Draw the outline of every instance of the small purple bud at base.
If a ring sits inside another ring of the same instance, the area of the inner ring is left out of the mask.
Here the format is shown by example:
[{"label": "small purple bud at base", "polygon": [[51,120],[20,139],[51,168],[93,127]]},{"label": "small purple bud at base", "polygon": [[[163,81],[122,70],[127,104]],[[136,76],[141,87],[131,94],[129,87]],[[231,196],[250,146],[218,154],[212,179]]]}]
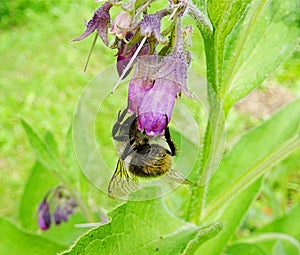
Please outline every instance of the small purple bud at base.
[{"label": "small purple bud at base", "polygon": [[41,230],[45,230],[49,229],[49,228],[51,224],[51,219],[49,205],[46,201],[47,200],[43,200],[40,205],[38,211],[38,223]]}]

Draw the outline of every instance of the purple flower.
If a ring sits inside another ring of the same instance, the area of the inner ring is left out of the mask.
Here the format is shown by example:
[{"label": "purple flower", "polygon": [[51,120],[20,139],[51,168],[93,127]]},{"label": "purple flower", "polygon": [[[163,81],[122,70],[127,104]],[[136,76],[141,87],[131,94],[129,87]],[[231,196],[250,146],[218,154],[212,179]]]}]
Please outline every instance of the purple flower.
[{"label": "purple flower", "polygon": [[128,108],[129,112],[135,112],[138,117],[138,126],[139,130],[145,130],[149,136],[163,135],[165,129],[171,119],[175,101],[181,91],[183,91],[187,96],[191,97],[186,85],[187,73],[187,65],[183,54],[177,53],[173,53],[160,59],[157,55],[139,57],[137,62],[136,69],[134,76],[130,82],[128,92]]},{"label": "purple flower", "polygon": [[110,21],[110,16],[109,11],[112,6],[113,5],[109,2],[105,2],[102,6],[95,11],[93,16],[91,20],[88,23],[86,29],[82,35],[72,40],[75,41],[79,41],[85,38],[95,31],[96,29],[98,33],[98,34],[102,40],[107,46],[108,44],[107,34]]},{"label": "purple flower", "polygon": [[[38,222],[39,226],[42,230],[46,230],[50,227],[52,220],[57,225],[64,221],[64,222],[68,221],[68,216],[73,214],[74,210],[77,206],[76,202],[71,196],[70,198],[69,192],[64,186],[58,186],[48,191],[45,197],[39,206],[38,211]],[[55,209],[50,212],[51,207]],[[50,213],[53,212],[53,215]]]},{"label": "purple flower", "polygon": [[174,81],[166,79],[156,79],[154,85],[145,95],[138,110],[138,126],[139,130],[145,130],[147,135],[154,136],[159,135],[163,135],[166,127],[171,117],[177,95],[179,91],[179,88]]},{"label": "purple flower", "polygon": [[50,227],[51,223],[51,221],[50,210],[49,205],[45,199],[40,203],[38,210],[38,222],[39,226],[42,230],[46,230]]}]

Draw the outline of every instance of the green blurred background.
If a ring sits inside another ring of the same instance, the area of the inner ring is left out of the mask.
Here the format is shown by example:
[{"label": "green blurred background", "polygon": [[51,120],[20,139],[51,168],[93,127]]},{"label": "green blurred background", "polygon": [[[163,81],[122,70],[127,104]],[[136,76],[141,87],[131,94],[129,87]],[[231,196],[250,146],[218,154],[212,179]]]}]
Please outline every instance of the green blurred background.
[{"label": "green blurred background", "polygon": [[[44,134],[48,130],[52,132],[59,145],[59,150],[63,152],[65,137],[73,116],[73,112],[77,101],[81,93],[89,81],[104,68],[114,63],[114,52],[98,43],[93,53],[87,72],[82,72],[93,39],[89,38],[79,43],[71,43],[71,40],[81,34],[84,29],[84,21],[89,19],[99,4],[93,1],[33,0],[17,0],[13,1],[1,0],[0,7],[0,100],[0,195],[0,216],[16,219],[21,195],[35,160],[34,156],[25,132],[21,125],[20,118],[27,120],[39,134]],[[299,47],[277,71],[275,75],[267,80],[260,88],[240,102],[230,114],[227,135],[227,149],[231,147],[241,134],[269,116],[277,109],[294,98],[300,95],[300,51]],[[292,183],[300,183],[300,168],[297,174],[292,176],[286,175],[286,179],[275,177],[269,179],[277,185],[272,192],[283,204],[296,202],[300,200],[298,187],[289,188],[285,185],[292,179]],[[193,66],[198,71],[202,73],[203,54],[198,32],[194,32],[194,39],[198,39],[191,49],[195,53]],[[268,216],[268,207],[258,199],[256,208],[262,211],[262,215]],[[283,163],[280,167],[284,172],[286,167]],[[265,190],[266,195],[271,191]],[[298,162],[295,158],[292,162]]]}]

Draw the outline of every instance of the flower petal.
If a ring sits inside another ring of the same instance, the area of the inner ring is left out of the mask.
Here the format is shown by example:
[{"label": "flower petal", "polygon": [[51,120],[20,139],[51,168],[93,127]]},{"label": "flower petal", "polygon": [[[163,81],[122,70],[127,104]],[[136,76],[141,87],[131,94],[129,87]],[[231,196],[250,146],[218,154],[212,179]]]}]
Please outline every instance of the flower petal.
[{"label": "flower petal", "polygon": [[171,118],[176,98],[179,91],[177,84],[173,81],[166,79],[157,79],[154,84],[154,85],[145,95],[138,109],[138,128],[141,130],[145,130],[148,135],[153,136],[158,135],[162,135],[164,130],[168,124]]},{"label": "flower petal", "polygon": [[79,41],[85,38],[95,31],[97,28],[98,34],[102,40],[106,45],[108,45],[108,41],[107,36],[108,26],[110,22],[110,16],[109,11],[112,6],[113,5],[109,2],[105,2],[103,5],[94,12],[94,15],[90,21],[88,22],[87,27],[83,34],[76,38],[72,40],[75,41]]}]

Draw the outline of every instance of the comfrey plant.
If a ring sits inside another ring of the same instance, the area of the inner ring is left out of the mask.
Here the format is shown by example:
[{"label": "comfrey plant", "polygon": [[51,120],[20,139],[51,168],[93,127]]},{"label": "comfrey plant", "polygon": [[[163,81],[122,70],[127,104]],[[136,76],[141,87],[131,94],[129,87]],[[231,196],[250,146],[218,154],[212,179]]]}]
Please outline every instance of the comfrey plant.
[{"label": "comfrey plant", "polygon": [[[52,245],[55,252],[66,249],[62,254],[203,254],[207,255],[282,254],[300,254],[300,233],[294,222],[298,221],[300,208],[298,203],[293,208],[288,199],[278,204],[273,193],[274,179],[289,182],[289,176],[299,170],[300,128],[300,100],[296,98],[290,103],[266,119],[259,120],[257,126],[250,130],[240,130],[232,119],[235,115],[234,104],[259,86],[296,47],[300,39],[298,1],[264,0],[208,0],[198,1],[172,0],[166,1],[126,0],[104,2],[90,20],[84,33],[74,40],[79,41],[94,33],[106,46],[116,51],[116,67],[119,79],[112,91],[113,94],[125,77],[129,77],[127,107],[119,113],[112,132],[113,139],[124,145],[119,153],[120,159],[112,183],[98,162],[90,150],[95,144],[95,117],[99,109],[99,100],[94,106],[90,96],[103,99],[110,89],[104,93],[98,88],[110,82],[108,75],[102,75],[89,84],[80,99],[75,112],[72,132],[68,133],[67,149],[71,151],[74,141],[77,159],[83,171],[94,184],[100,180],[101,184],[112,189],[119,184],[130,193],[127,201],[113,200],[97,191],[97,203],[89,195],[86,181],[74,159],[63,156],[59,159],[52,139],[47,137],[43,140],[36,135],[27,123],[23,124],[36,153],[39,163],[35,170],[40,170],[41,166],[53,173],[68,190],[78,206],[77,212],[89,222],[83,226],[96,227],[84,233],[75,228],[65,234],[78,232],[64,247]],[[130,186],[134,179],[127,179],[128,171],[121,171],[124,165],[139,177],[165,176],[189,185],[178,185],[177,189],[162,197],[158,186],[152,185],[133,191]],[[39,206],[39,226],[45,230],[51,223],[64,221],[73,209],[68,200],[56,207],[46,196]],[[197,140],[189,130],[178,131],[171,125],[176,115],[175,110],[181,94],[185,94],[182,99],[193,117],[200,134]],[[172,157],[175,153],[178,136],[189,150],[180,150],[180,157],[185,159],[183,165],[192,170],[185,178],[172,169]],[[205,87],[195,78],[192,93],[188,90],[192,67],[206,75],[207,81]],[[152,168],[139,165],[131,166],[126,160],[130,155],[131,161],[145,160],[145,155],[151,155],[155,166],[162,162],[160,167]],[[272,212],[267,222],[254,201],[259,196],[261,204]],[[226,144],[225,129],[235,130],[235,144]],[[104,146],[111,146],[110,131],[102,129],[100,138],[105,140]],[[109,211],[100,225],[99,209],[100,205]],[[199,95],[205,95],[202,103],[206,106],[204,111],[197,103]],[[150,153],[154,147],[160,154],[159,160]],[[154,143],[158,140],[168,144],[168,148]],[[117,113],[108,108],[106,117]],[[193,48],[189,47],[192,38],[196,38]],[[93,116],[89,115],[90,107],[94,107]],[[61,243],[60,239],[51,236],[57,243]],[[91,170],[90,176],[86,169],[87,165]],[[190,157],[191,152],[196,152],[196,156]],[[25,214],[20,214],[25,223]],[[111,98],[118,96],[117,91]],[[32,196],[28,191],[27,198]],[[120,181],[124,178],[129,182]]]},{"label": "comfrey plant", "polygon": [[[113,3],[108,1],[103,4],[94,14],[92,18],[88,23],[85,32],[73,41],[78,41],[84,39],[96,30],[99,36],[105,44],[113,49],[118,48],[117,59],[117,68],[120,78],[113,90],[113,93],[122,79],[126,77],[132,68],[133,64],[137,62],[136,72],[130,82],[128,92],[128,112],[136,114],[138,121],[138,126],[139,130],[144,131],[150,136],[163,135],[165,129],[170,121],[175,101],[182,91],[188,95],[186,82],[188,65],[190,64],[190,53],[184,49],[182,22],[182,17],[187,10],[187,2],[181,1],[175,3],[170,0],[168,8],[160,10],[152,14],[145,14],[152,1],[138,4],[131,2],[127,2],[123,4],[120,2]],[[118,14],[110,26],[110,16],[109,12],[113,5],[121,6],[123,10]],[[161,31],[161,21],[164,17],[168,17],[169,23],[164,31]],[[109,45],[107,36],[109,30],[115,37],[113,43]],[[158,49],[160,46],[164,46],[159,52]]]}]

